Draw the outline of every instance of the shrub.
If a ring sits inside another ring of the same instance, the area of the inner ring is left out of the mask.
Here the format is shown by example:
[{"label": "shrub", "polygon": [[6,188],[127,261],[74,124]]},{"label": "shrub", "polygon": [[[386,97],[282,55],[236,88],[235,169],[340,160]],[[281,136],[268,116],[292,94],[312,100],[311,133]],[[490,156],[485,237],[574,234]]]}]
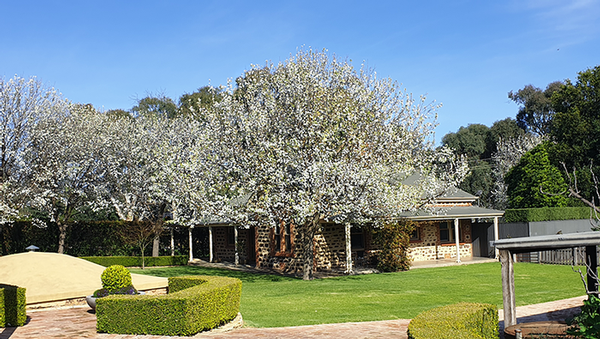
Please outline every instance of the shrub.
[{"label": "shrub", "polygon": [[0,327],[23,326],[26,321],[26,289],[21,287],[10,285],[0,284]]},{"label": "shrub", "polygon": [[130,272],[122,265],[112,265],[104,270],[101,276],[102,283],[102,287],[110,292],[118,290],[124,288],[126,288],[132,285],[132,280]]},{"label": "shrub", "polygon": [[471,303],[459,303],[451,305],[435,308],[421,313],[411,321],[408,327],[409,338],[414,339],[472,339],[477,338],[486,339],[499,338],[498,313],[496,305]]},{"label": "shrub", "polygon": [[169,277],[169,294],[157,296],[146,295],[140,296],[133,296],[113,295],[96,300],[97,330],[101,332],[125,334],[141,334],[189,336],[204,330],[212,329],[235,318],[239,311],[242,284],[239,279],[224,277],[195,276],[191,277]]},{"label": "shrub", "polygon": [[[92,256],[90,257],[81,257],[81,258],[106,267],[113,265],[121,265],[127,267],[142,267],[142,258],[138,256]],[[156,266],[178,266],[187,265],[189,256],[179,255],[177,256],[170,256],[148,257],[145,258],[145,267]]]},{"label": "shrub", "polygon": [[407,253],[410,242],[410,233],[414,230],[416,223],[409,220],[402,220],[395,223],[385,224],[382,228],[377,230],[376,237],[379,248],[377,269],[384,272],[393,272],[403,270],[408,270],[410,267],[410,259]]},{"label": "shrub", "polygon": [[581,313],[566,321],[572,327],[567,330],[567,334],[573,335],[578,338],[600,338],[600,299],[590,294],[587,300],[584,300],[584,304],[581,308]]},{"label": "shrub", "polygon": [[506,222],[532,222],[558,220],[566,220],[589,219],[591,215],[590,207],[544,207],[542,208],[509,209],[505,211],[504,218]]}]

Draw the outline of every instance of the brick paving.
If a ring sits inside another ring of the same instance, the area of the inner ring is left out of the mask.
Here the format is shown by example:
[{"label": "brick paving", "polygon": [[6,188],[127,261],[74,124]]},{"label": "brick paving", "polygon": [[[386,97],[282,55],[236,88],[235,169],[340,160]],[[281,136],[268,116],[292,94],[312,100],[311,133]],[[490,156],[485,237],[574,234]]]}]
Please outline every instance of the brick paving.
[{"label": "brick paving", "polygon": [[[283,339],[300,338],[342,338],[347,339],[378,338],[407,339],[407,327],[410,320],[391,320],[386,321],[316,325],[278,328],[239,328],[226,332],[208,333],[201,333],[191,337],[180,337],[185,338],[215,339],[220,338],[279,338]],[[96,333],[96,318],[94,313],[90,311],[88,306],[59,309],[51,309],[28,312],[28,323],[22,327],[0,329],[0,339],[49,338],[86,338],[109,339],[153,339],[180,338],[169,336],[137,335],[124,335]]]},{"label": "brick paving", "polygon": [[[278,338],[282,339],[303,338],[342,338],[347,339],[378,338],[407,339],[407,327],[410,320],[404,319],[384,321],[317,325],[276,328],[239,328],[226,332],[208,332],[198,334],[190,338],[212,339],[217,338]],[[95,314],[86,306],[57,309],[52,309],[28,311],[28,322],[24,327],[0,329],[0,339],[49,338],[86,338],[109,339],[162,339],[179,337],[143,335],[123,335],[95,333],[96,319]],[[578,312],[584,297],[579,297],[540,304],[517,307],[518,323],[524,322],[548,320],[562,320],[568,316]],[[503,319],[501,310],[499,319]]]}]

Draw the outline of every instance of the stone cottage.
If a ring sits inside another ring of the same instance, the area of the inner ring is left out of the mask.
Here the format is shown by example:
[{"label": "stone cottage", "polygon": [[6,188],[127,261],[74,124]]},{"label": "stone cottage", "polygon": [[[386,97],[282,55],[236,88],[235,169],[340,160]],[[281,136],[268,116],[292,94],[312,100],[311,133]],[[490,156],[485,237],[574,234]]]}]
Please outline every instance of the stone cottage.
[{"label": "stone cottage", "polygon": [[[418,226],[411,235],[409,256],[415,261],[446,259],[454,259],[460,262],[461,258],[469,258],[473,256],[472,231],[473,220],[484,219],[494,219],[494,238],[497,239],[498,219],[503,215],[503,211],[481,208],[473,204],[478,198],[457,188],[452,188],[435,200],[434,204],[426,210],[410,213],[405,213],[404,217],[418,222]],[[298,236],[293,225],[282,224],[272,228],[262,228],[254,227],[244,228],[225,224],[214,223],[203,227],[208,228],[209,261],[226,261],[238,264],[247,264],[262,268],[269,268],[289,273],[302,272],[303,259]],[[369,226],[344,225],[329,223],[322,223],[314,239],[314,270],[321,271],[351,272],[354,266],[374,266],[378,250],[373,238],[375,230]],[[190,260],[192,260],[192,233],[190,228]]]}]

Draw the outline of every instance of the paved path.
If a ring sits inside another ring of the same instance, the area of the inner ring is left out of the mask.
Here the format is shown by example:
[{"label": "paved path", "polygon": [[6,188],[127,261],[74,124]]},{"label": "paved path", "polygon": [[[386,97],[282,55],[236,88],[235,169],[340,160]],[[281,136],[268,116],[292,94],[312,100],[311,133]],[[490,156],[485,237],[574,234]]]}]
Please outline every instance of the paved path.
[{"label": "paved path", "polygon": [[[216,338],[278,338],[282,339],[301,338],[342,338],[347,339],[378,338],[407,339],[407,327],[410,320],[402,319],[386,321],[332,324],[276,328],[242,328],[234,329],[228,332],[212,333],[201,333],[191,338],[209,339]],[[47,338],[78,338],[121,339],[129,338],[144,339],[157,339],[176,338],[178,337],[101,334],[95,332],[96,319],[95,314],[86,306],[61,309],[53,309],[34,311],[28,311],[28,322],[24,327],[0,329],[0,339]],[[579,307],[585,297],[574,298],[547,303],[517,307],[518,322],[548,320],[560,320],[579,311]],[[502,311],[499,318],[502,319]]]}]

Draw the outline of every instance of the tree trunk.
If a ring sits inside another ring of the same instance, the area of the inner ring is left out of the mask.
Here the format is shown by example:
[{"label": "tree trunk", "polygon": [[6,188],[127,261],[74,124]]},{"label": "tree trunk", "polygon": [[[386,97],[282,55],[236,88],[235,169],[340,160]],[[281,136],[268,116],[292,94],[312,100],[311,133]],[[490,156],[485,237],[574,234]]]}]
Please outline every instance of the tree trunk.
[{"label": "tree trunk", "polygon": [[316,231],[319,221],[319,214],[317,213],[312,217],[306,221],[304,228],[303,241],[303,254],[304,258],[303,273],[303,280],[310,280],[314,279],[313,273],[314,259],[314,239]]},{"label": "tree trunk", "polygon": [[152,256],[154,257],[158,257],[159,255],[160,235],[155,235],[154,239],[153,240],[153,245]]},{"label": "tree trunk", "polygon": [[59,221],[58,224],[59,232],[59,236],[58,253],[60,254],[64,254],[64,250],[65,244],[66,235],[67,225],[66,225]]}]

